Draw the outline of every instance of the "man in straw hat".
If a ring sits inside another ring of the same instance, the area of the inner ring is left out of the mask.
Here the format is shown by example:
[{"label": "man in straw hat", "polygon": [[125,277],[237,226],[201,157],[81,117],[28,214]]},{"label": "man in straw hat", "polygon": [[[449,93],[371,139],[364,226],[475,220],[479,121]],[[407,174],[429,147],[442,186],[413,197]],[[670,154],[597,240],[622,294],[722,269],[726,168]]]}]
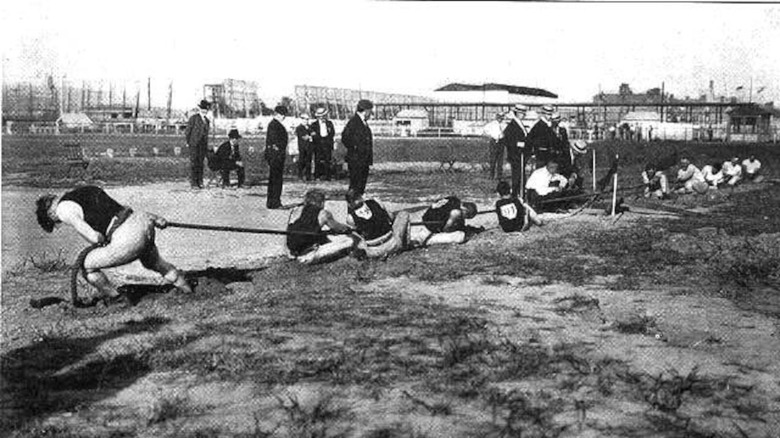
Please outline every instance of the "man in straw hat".
[{"label": "man in straw hat", "polygon": [[373,108],[372,102],[368,100],[362,99],[358,102],[355,115],[349,120],[342,133],[341,140],[347,151],[345,159],[348,165],[350,183],[348,188],[360,195],[364,194],[368,176],[369,168],[373,163],[373,138],[371,130],[367,123],[371,116]]},{"label": "man in straw hat", "polygon": [[311,124],[310,129],[314,154],[315,165],[314,178],[326,181],[331,179],[332,154],[334,147],[334,143],[335,131],[333,123],[327,119],[328,110],[320,106],[314,113],[316,120]]},{"label": "man in straw hat", "polygon": [[556,159],[557,152],[559,151],[559,141],[552,127],[552,121],[553,107],[550,105],[543,105],[539,110],[539,119],[533,126],[528,134],[527,145],[529,152],[536,158],[536,169],[546,166],[547,162]]},{"label": "man in straw hat", "polygon": [[265,158],[269,166],[269,176],[266,207],[269,209],[278,209],[282,207],[281,198],[283,182],[284,165],[286,157],[286,151],[288,143],[288,135],[287,130],[282,123],[288,112],[285,106],[279,105],[274,108],[274,116],[267,128],[265,154]]},{"label": "man in straw hat", "polygon": [[155,228],[165,228],[168,224],[167,220],[154,214],[133,210],[120,204],[99,187],[93,186],[83,186],[67,192],[59,197],[51,194],[44,195],[37,200],[36,214],[39,225],[47,232],[51,233],[58,224],[66,224],[73,227],[85,240],[97,246],[88,253],[84,259],[83,266],[86,280],[99,290],[107,304],[116,302],[122,297],[116,288],[101,270],[128,264],[138,259],[144,267],[159,273],[165,282],[171,284],[183,292],[188,293],[192,291],[184,276],[171,264],[162,258],[155,243]]},{"label": "man in straw hat", "polygon": [[487,123],[483,128],[484,135],[488,138],[489,144],[489,155],[488,159],[490,179],[501,180],[503,171],[503,156],[504,152],[503,139],[503,131],[506,125],[504,122],[504,114],[500,112],[495,114],[495,120]]},{"label": "man in straw hat", "polygon": [[204,162],[208,149],[208,138],[210,123],[207,114],[211,104],[205,100],[201,100],[198,106],[198,113],[191,116],[188,121],[185,133],[186,144],[189,150],[190,158],[190,187],[197,190],[203,188],[203,168]]},{"label": "man in straw hat", "polygon": [[299,179],[307,181],[311,181],[312,177],[312,165],[313,153],[312,138],[310,130],[310,118],[308,114],[305,113],[300,116],[300,124],[296,127],[295,132],[297,140],[299,155],[298,160],[298,171]]},{"label": "man in straw hat", "polygon": [[230,171],[236,171],[237,177],[237,186],[241,189],[245,180],[245,173],[244,164],[239,149],[239,139],[242,138],[237,129],[231,129],[228,134],[228,140],[224,142],[218,147],[214,153],[209,156],[208,162],[210,170],[219,171],[221,175],[222,187],[230,187]]},{"label": "man in straw hat", "polygon": [[521,104],[517,104],[505,115],[509,121],[503,132],[503,142],[506,148],[507,154],[507,160],[510,164],[512,181],[511,190],[513,196],[522,197],[524,181],[524,161],[526,150],[526,140],[527,134],[526,129],[522,122],[527,112],[527,107]]}]

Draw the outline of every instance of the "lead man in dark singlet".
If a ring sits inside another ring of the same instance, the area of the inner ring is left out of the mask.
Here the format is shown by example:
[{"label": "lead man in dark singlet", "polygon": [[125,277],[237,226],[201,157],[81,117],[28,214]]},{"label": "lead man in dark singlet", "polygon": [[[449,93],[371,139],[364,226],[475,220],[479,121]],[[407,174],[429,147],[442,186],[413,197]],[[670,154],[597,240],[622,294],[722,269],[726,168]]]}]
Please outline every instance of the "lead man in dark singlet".
[{"label": "lead man in dark singlet", "polygon": [[167,228],[167,220],[151,213],[135,211],[120,204],[98,187],[94,186],[84,186],[65,193],[59,197],[51,194],[44,195],[38,199],[36,212],[38,222],[45,231],[50,232],[59,224],[63,223],[71,226],[88,242],[100,245],[88,253],[83,264],[88,282],[94,286],[107,298],[117,298],[119,294],[116,288],[101,270],[126,264],[139,260],[145,268],[158,272],[166,282],[172,284],[182,292],[188,293],[192,290],[183,275],[171,264],[162,258],[155,243],[155,228]]}]

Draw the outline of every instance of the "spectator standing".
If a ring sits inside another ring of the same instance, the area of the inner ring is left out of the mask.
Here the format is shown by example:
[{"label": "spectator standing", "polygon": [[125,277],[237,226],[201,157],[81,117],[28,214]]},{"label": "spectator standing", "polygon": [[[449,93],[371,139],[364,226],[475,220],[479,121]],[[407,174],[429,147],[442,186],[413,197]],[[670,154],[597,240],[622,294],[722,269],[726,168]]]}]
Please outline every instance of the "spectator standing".
[{"label": "spectator standing", "polygon": [[495,114],[495,119],[484,126],[483,131],[484,135],[489,139],[489,155],[488,160],[490,175],[490,179],[500,180],[503,172],[503,156],[504,148],[502,140],[503,136],[503,114],[499,112]]},{"label": "spectator standing", "polygon": [[282,123],[286,116],[288,111],[286,107],[280,105],[275,107],[273,118],[269,124],[267,130],[266,138],[265,159],[269,166],[269,176],[266,207],[269,209],[278,209],[282,207],[281,198],[283,183],[284,166],[288,141],[288,135],[287,130]]},{"label": "spectator standing", "polygon": [[552,120],[553,108],[549,105],[545,105],[541,107],[539,112],[540,118],[533,126],[528,134],[527,143],[527,147],[531,154],[535,156],[537,169],[546,166],[547,162],[555,159],[558,148],[558,139],[552,127]]},{"label": "spectator standing", "polygon": [[305,113],[301,115],[301,122],[296,128],[295,133],[297,138],[299,154],[298,169],[299,180],[312,181],[312,165],[313,153],[312,138],[310,130],[310,119],[309,115]]},{"label": "spectator standing", "polygon": [[229,187],[230,183],[230,171],[236,171],[237,175],[237,186],[241,189],[245,180],[245,170],[239,148],[239,140],[241,137],[237,129],[230,129],[228,136],[228,141],[223,142],[209,158],[209,168],[215,171],[219,171],[221,175],[222,187]]},{"label": "spectator standing", "polygon": [[342,133],[341,140],[347,151],[345,159],[348,165],[349,177],[350,182],[349,187],[355,194],[360,195],[364,194],[368,176],[369,168],[373,163],[373,141],[372,132],[367,123],[371,116],[373,107],[372,101],[363,99],[358,102],[355,115],[349,120]]},{"label": "spectator standing", "polygon": [[210,122],[207,116],[208,111],[210,107],[210,103],[205,100],[201,100],[198,106],[198,113],[193,115],[189,118],[185,132],[185,137],[190,156],[190,185],[191,189],[199,189],[203,188],[203,170],[204,162],[208,149],[208,137],[210,126]]},{"label": "spectator standing", "polygon": [[332,122],[326,118],[328,113],[325,108],[320,107],[315,112],[315,120],[310,127],[315,164],[314,178],[326,181],[331,180],[332,156],[334,145],[335,130]]},{"label": "spectator standing", "polygon": [[516,104],[513,108],[506,116],[510,119],[503,133],[503,141],[507,154],[507,160],[511,167],[512,186],[511,187],[512,195],[518,197],[523,197],[524,172],[524,163],[525,159],[527,131],[522,121],[525,117],[528,108],[524,105]]}]

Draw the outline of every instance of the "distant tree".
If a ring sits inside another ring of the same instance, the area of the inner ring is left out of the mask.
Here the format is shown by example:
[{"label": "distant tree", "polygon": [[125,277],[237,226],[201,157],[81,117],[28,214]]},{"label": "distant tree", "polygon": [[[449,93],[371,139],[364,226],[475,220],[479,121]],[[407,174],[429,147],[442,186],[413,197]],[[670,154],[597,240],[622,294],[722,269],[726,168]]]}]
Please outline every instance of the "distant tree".
[{"label": "distant tree", "polygon": [[628,83],[622,83],[619,88],[619,94],[622,95],[632,95],[633,93]]}]

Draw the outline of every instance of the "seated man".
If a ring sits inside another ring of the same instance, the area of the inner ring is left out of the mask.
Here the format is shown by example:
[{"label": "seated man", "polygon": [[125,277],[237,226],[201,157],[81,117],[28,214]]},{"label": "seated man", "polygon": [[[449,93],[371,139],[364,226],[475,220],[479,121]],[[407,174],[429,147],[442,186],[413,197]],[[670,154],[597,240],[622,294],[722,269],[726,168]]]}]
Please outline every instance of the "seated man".
[{"label": "seated man", "polygon": [[408,230],[410,221],[408,212],[402,211],[390,215],[376,200],[372,199],[365,200],[359,193],[349,190],[346,195],[348,211],[347,225],[354,226],[356,233],[362,237],[358,245],[364,250],[368,258],[384,258],[402,251],[407,245]]},{"label": "seated man", "polygon": [[244,166],[239,149],[239,140],[241,137],[237,129],[231,129],[228,135],[228,141],[222,143],[208,158],[208,166],[213,171],[221,171],[222,187],[228,187],[230,184],[230,171],[237,171],[238,186],[239,188],[243,186],[245,179],[245,171]]},{"label": "seated man", "polygon": [[567,178],[559,174],[559,165],[556,161],[551,161],[545,166],[535,170],[528,179],[526,186],[528,202],[535,210],[540,212],[547,211],[555,211],[561,208],[567,208],[568,204],[566,201],[554,202],[555,199],[561,198],[569,194],[566,189],[568,182]]},{"label": "seated man", "polygon": [[734,157],[729,161],[725,161],[722,167],[723,177],[727,185],[733,186],[737,184],[742,178],[742,168],[739,161],[739,157]]},{"label": "seated man", "polygon": [[325,194],[320,190],[314,189],[307,192],[304,197],[303,207],[298,218],[288,225],[287,245],[291,256],[303,264],[313,264],[335,260],[352,252],[357,243],[357,238],[347,235],[327,235],[326,231],[346,234],[352,231],[350,227],[335,220],[331,212],[324,208],[325,200]]},{"label": "seated man", "polygon": [[666,176],[662,171],[658,171],[653,163],[649,163],[645,166],[645,170],[641,174],[644,185],[645,183],[644,194],[646,198],[652,197],[656,199],[667,199],[669,195],[668,181]]},{"label": "seated man", "polygon": [[755,182],[761,182],[764,178],[759,174],[761,167],[761,162],[754,157],[756,156],[751,154],[748,159],[746,159],[742,162],[742,166],[744,169],[744,175],[746,179]]},{"label": "seated man", "polygon": [[481,229],[467,226],[464,221],[476,216],[477,209],[475,203],[467,202],[461,203],[460,199],[454,196],[449,196],[434,203],[426,210],[422,217],[424,224],[424,231],[415,239],[421,246],[438,244],[461,243],[467,241],[467,232],[471,233],[481,231]]},{"label": "seated man", "polygon": [[145,268],[159,273],[165,282],[171,284],[185,294],[193,291],[183,275],[171,264],[162,258],[155,243],[155,228],[164,229],[169,224],[165,219],[154,214],[133,210],[120,204],[99,187],[93,186],[82,186],[59,196],[45,195],[38,199],[36,212],[39,225],[47,232],[52,232],[55,226],[62,223],[72,226],[84,239],[97,246],[86,255],[82,267],[86,280],[100,291],[106,304],[119,301],[121,294],[102,271],[105,269],[120,266],[139,260]]},{"label": "seated man", "polygon": [[724,181],[721,165],[718,163],[710,165],[706,165],[701,169],[705,182],[711,187],[716,188]]},{"label": "seated man", "polygon": [[504,181],[500,181],[496,189],[501,198],[495,203],[495,209],[499,224],[503,231],[508,232],[521,231],[525,231],[529,229],[532,223],[541,226],[542,222],[535,211],[527,204],[515,197],[511,197],[511,189],[510,184]]},{"label": "seated man", "polygon": [[689,193],[705,191],[708,187],[704,179],[702,172],[694,165],[690,161],[686,156],[680,159],[680,169],[678,170],[676,183],[680,186],[677,190],[678,193]]}]

